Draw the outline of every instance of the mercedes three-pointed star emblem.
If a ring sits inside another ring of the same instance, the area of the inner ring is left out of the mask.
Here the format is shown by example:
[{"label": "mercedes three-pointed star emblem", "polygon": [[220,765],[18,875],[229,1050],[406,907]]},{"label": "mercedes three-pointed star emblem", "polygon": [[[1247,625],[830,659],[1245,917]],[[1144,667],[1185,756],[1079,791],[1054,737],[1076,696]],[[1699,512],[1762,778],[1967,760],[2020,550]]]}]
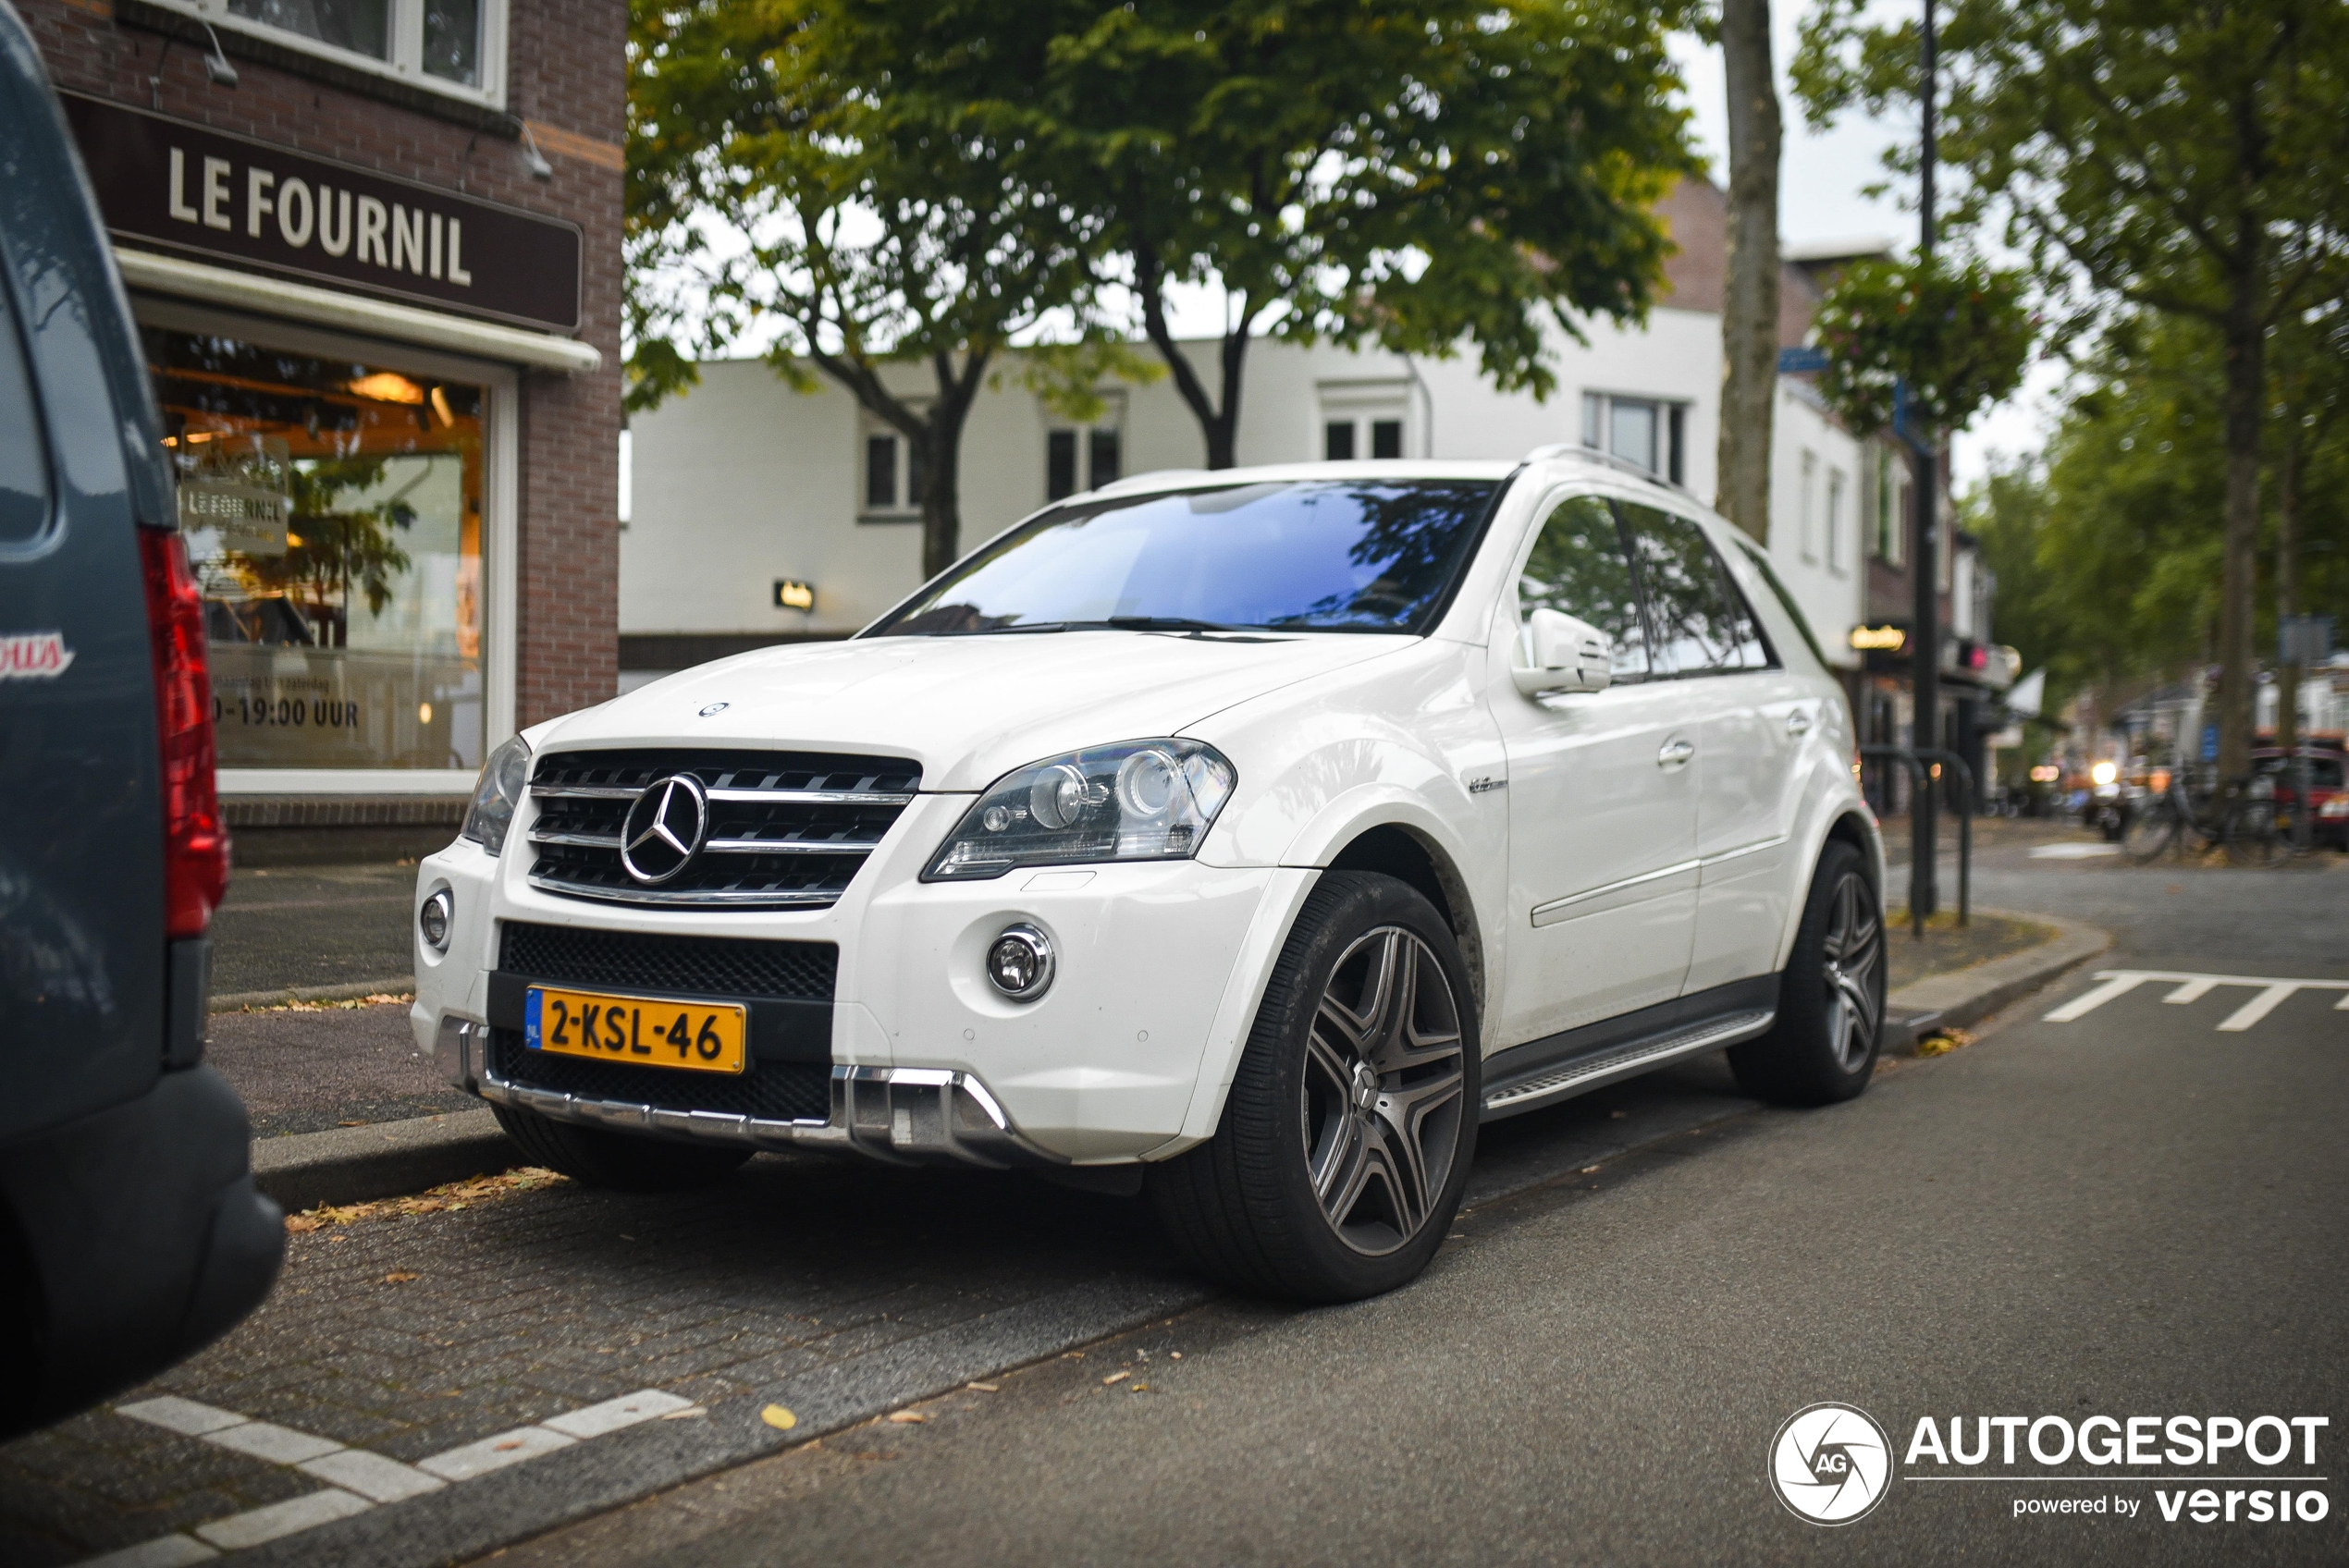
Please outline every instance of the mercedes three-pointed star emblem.
[{"label": "mercedes three-pointed star emblem", "polygon": [[621,839],[621,859],[625,871],[639,883],[654,886],[670,880],[683,871],[705,844],[708,825],[707,793],[699,779],[691,774],[676,774],[657,780],[637,795],[624,820]]}]

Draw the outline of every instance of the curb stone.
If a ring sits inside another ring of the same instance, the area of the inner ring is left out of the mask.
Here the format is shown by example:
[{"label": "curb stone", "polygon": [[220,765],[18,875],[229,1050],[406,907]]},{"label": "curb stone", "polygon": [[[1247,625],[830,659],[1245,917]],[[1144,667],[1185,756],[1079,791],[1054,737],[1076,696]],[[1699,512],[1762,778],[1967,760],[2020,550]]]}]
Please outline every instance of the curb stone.
[{"label": "curb stone", "polygon": [[342,1205],[412,1194],[437,1185],[527,1163],[498,1126],[491,1111],[486,1108],[395,1121],[254,1140],[250,1161],[260,1190],[290,1214],[323,1204]]},{"label": "curb stone", "polygon": [[1984,1019],[2111,947],[2113,937],[2099,928],[2043,913],[1982,909],[1977,913],[2053,927],[2058,935],[2038,946],[1958,971],[1925,977],[1892,994],[1887,1000],[1888,1046],[1897,1041],[1912,1049],[1919,1037],[1932,1029],[1961,1028]]},{"label": "curb stone", "polygon": [[208,1012],[214,1014],[237,1011],[249,1008],[281,1007],[292,1002],[325,1002],[360,999],[371,995],[409,995],[415,989],[412,974],[393,978],[321,986],[295,986],[274,990],[252,991],[214,995],[209,998]]}]

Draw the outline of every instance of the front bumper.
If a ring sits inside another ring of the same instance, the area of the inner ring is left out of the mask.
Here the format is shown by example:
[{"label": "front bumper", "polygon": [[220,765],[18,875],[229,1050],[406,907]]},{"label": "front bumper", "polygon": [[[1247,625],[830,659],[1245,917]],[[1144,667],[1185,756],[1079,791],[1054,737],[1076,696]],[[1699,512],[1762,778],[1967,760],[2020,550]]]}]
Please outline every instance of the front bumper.
[{"label": "front bumper", "polygon": [[[1200,1136],[1201,1096],[1213,1106],[1279,941],[1311,874],[1274,868],[1224,868],[1191,861],[1016,871],[990,883],[921,884],[919,869],[969,798],[926,796],[910,807],[837,904],[822,911],[672,911],[590,903],[531,888],[521,832],[498,860],[462,840],[420,866],[417,899],[449,886],[458,907],[448,953],[419,952],[414,1022],[419,1043],[440,1058],[444,1076],[491,1100],[562,1120],[672,1138],[711,1139],[759,1147],[825,1147],[892,1158],[1045,1166],[1122,1162],[1170,1153]],[[643,1102],[652,1092],[498,1069],[520,1060],[510,975],[498,980],[503,927],[512,921],[625,933],[833,943],[839,951],[825,1051],[754,1051],[762,1061],[804,1061],[807,1089],[783,1112],[734,1103],[727,1113]],[[1009,1001],[985,981],[982,955],[995,934],[1016,921],[1045,930],[1060,956],[1052,989],[1029,1003]]]},{"label": "front bumper", "polygon": [[1047,1169],[1070,1164],[1068,1158],[1040,1147],[1021,1134],[993,1095],[975,1073],[941,1069],[834,1065],[830,1070],[830,1114],[822,1120],[772,1120],[584,1096],[500,1079],[488,1057],[488,1026],[452,1017],[441,1021],[434,1057],[443,1075],[493,1102],[569,1122],[658,1136],[771,1150],[807,1148],[859,1153],[892,1163],[959,1162],[981,1167]]}]

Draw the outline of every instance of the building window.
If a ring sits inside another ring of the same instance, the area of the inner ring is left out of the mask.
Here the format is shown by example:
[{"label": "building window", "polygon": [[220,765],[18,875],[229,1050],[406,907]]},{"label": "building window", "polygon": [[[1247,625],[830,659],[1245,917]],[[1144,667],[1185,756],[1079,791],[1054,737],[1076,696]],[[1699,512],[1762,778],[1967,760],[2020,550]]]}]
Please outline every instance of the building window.
[{"label": "building window", "polygon": [[1830,571],[1840,574],[1844,571],[1844,547],[1847,476],[1840,468],[1830,468],[1826,481],[1824,539],[1826,564]]},{"label": "building window", "polygon": [[1324,422],[1323,459],[1334,461],[1352,460],[1366,451],[1372,459],[1394,459],[1403,457],[1403,422],[1400,418],[1334,419]]},{"label": "building window", "polygon": [[1685,483],[1686,404],[1599,393],[1583,394],[1583,444],[1635,464],[1677,484]]},{"label": "building window", "polygon": [[867,413],[861,415],[860,464],[857,484],[859,520],[867,521],[902,521],[918,518],[921,509],[924,472],[918,450],[902,433]]},{"label": "building window", "polygon": [[199,18],[217,28],[240,31],[365,71],[497,107],[504,104],[503,64],[508,0],[154,0],[162,7]]},{"label": "building window", "polygon": [[296,352],[228,336],[146,325],[141,334],[177,475],[179,516],[203,599],[220,766],[237,767],[473,769],[481,766],[485,741],[483,519],[486,387],[383,361]]},{"label": "building window", "polygon": [[1050,428],[1046,435],[1046,499],[1055,501],[1113,483],[1122,475],[1122,432],[1112,417],[1088,426]]}]

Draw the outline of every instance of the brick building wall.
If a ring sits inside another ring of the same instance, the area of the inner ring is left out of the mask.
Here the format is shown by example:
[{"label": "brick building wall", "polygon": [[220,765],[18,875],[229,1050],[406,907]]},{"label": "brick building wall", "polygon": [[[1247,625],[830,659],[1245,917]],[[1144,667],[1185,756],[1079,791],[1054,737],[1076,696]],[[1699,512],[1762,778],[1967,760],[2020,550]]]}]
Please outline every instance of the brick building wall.
[{"label": "brick building wall", "polygon": [[240,78],[232,89],[208,80],[197,24],[132,0],[15,0],[57,86],[575,223],[584,235],[581,337],[602,351],[603,368],[590,376],[530,371],[521,378],[516,707],[523,727],[610,697],[617,675],[617,441],[621,421],[620,357],[626,11],[623,0],[510,0],[507,53],[507,108],[528,126],[555,175],[544,181],[528,172],[516,124],[496,112],[305,58],[225,29],[219,36]]}]

